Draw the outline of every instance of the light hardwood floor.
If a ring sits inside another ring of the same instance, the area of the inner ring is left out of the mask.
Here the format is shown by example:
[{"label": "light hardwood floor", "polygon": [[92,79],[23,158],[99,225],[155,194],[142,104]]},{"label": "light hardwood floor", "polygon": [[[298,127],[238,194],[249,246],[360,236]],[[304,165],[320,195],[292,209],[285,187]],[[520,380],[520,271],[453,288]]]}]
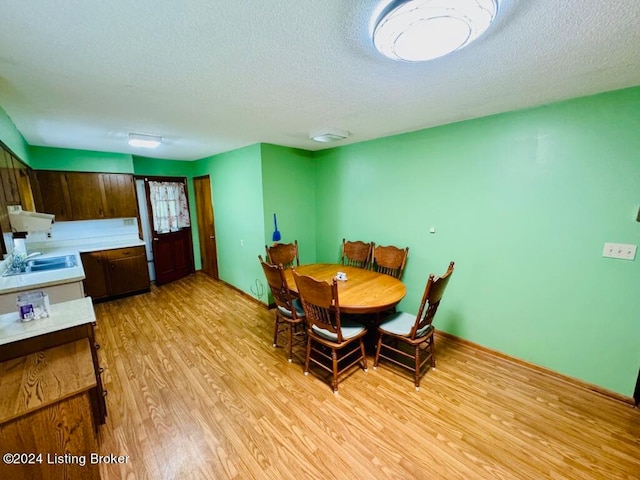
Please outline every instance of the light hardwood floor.
[{"label": "light hardwood floor", "polygon": [[419,393],[414,391],[411,374],[385,364],[366,373],[358,368],[339,384],[340,394],[334,397],[328,382],[312,374],[304,376],[299,358],[288,364],[283,347],[272,348],[273,313],[230,288],[199,273],[131,298],[95,305],[107,393],[108,421],[100,430],[100,454],[129,455],[127,464],[101,466],[102,479],[483,479],[640,479],[640,412],[631,406],[445,338],[436,337],[437,369],[424,375]]}]

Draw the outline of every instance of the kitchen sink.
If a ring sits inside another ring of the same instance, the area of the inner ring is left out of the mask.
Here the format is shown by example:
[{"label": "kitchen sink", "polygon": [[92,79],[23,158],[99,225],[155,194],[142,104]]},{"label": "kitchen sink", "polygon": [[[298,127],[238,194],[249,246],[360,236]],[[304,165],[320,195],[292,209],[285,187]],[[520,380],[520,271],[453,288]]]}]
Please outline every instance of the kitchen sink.
[{"label": "kitchen sink", "polygon": [[57,257],[31,259],[26,262],[25,273],[30,272],[52,270],[75,267],[77,264],[75,255],[66,255]]},{"label": "kitchen sink", "polygon": [[8,276],[40,272],[56,270],[74,267],[77,266],[76,255],[66,255],[64,256],[28,259],[24,264],[23,268],[17,271],[15,270],[7,270],[2,276]]}]

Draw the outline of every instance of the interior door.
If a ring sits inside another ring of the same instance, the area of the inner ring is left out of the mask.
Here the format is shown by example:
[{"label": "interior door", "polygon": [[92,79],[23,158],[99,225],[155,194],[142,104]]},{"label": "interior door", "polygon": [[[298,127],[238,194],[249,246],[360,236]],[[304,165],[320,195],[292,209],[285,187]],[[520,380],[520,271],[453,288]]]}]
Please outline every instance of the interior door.
[{"label": "interior door", "polygon": [[159,232],[154,228],[153,213],[153,204],[150,197],[149,181],[172,182],[179,182],[183,184],[186,194],[187,190],[186,178],[174,177],[147,177],[145,181],[145,192],[149,216],[150,230],[152,234],[151,246],[153,251],[153,258],[155,270],[155,284],[159,286],[182,278],[194,272],[194,264],[191,231],[191,227],[185,227],[173,232]]},{"label": "interior door", "polygon": [[219,279],[218,270],[213,207],[210,182],[210,176],[194,177],[194,186],[200,249],[202,264],[202,272],[216,279]]}]

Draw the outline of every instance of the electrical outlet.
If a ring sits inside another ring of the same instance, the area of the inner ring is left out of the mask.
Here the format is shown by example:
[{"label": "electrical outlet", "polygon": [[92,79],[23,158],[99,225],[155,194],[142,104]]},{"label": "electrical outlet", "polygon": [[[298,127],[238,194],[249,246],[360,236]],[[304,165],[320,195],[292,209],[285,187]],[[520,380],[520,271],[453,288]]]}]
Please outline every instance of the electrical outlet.
[{"label": "electrical outlet", "polygon": [[636,255],[637,245],[629,244],[605,243],[603,251],[603,257],[615,258],[629,260],[634,260]]},{"label": "electrical outlet", "polygon": [[242,238],[240,241],[240,246],[243,247],[244,247],[244,241]]}]

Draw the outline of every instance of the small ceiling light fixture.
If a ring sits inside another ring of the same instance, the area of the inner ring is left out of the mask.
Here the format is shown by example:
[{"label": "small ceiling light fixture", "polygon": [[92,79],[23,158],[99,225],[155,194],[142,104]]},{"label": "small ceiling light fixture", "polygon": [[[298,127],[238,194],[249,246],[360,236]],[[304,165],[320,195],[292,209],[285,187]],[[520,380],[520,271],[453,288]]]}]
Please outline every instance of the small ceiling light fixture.
[{"label": "small ceiling light fixture", "polygon": [[349,132],[335,128],[323,128],[310,133],[309,138],[315,141],[325,143],[339,141],[345,139],[349,136]]},{"label": "small ceiling light fixture", "polygon": [[421,62],[441,57],[461,49],[475,40],[487,30],[497,14],[498,7],[497,0],[408,0],[400,3],[394,2],[391,9],[380,18],[373,32],[373,44],[379,52],[391,59],[409,62]]},{"label": "small ceiling light fixture", "polygon": [[128,138],[129,136],[128,144],[135,147],[152,148],[157,148],[162,142],[162,137],[158,136],[144,134],[134,133],[129,133]]}]

